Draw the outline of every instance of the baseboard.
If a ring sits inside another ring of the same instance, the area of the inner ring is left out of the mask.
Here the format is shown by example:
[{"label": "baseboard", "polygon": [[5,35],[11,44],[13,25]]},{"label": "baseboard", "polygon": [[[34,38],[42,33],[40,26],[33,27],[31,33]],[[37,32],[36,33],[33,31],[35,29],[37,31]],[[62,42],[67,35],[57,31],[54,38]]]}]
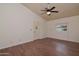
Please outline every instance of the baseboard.
[{"label": "baseboard", "polygon": [[16,44],[12,44],[1,47],[0,50],[3,49],[9,48],[12,47],[23,44],[33,41],[35,40],[33,38],[32,40],[26,41],[17,42]]},{"label": "baseboard", "polygon": [[61,41],[68,42],[75,43],[79,44],[79,42],[75,41],[67,40],[55,38],[47,37],[43,39],[52,39],[56,40],[54,39]]}]

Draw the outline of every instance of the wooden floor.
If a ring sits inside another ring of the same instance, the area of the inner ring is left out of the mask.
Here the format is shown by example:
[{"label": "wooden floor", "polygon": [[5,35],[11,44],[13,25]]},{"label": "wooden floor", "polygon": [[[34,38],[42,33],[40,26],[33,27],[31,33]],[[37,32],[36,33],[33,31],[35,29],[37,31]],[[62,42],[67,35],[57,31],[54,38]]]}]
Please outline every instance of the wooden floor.
[{"label": "wooden floor", "polygon": [[43,38],[45,39],[40,39],[27,43],[12,47],[0,50],[0,56],[2,52],[3,54],[1,55],[5,55],[9,56],[7,55],[12,56],[79,56],[79,43],[75,43],[61,40],[54,39],[48,38]]}]

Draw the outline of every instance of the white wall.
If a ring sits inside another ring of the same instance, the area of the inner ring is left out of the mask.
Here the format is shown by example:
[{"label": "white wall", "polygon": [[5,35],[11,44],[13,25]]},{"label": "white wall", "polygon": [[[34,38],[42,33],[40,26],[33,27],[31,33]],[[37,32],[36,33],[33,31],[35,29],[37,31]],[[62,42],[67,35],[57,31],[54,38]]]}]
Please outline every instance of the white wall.
[{"label": "white wall", "polygon": [[[39,29],[40,34],[40,38],[41,38],[45,37],[44,26],[43,28],[45,21],[46,20],[44,20],[32,12],[31,11],[20,4],[0,4],[0,49],[12,46],[23,43],[28,42],[34,40],[33,34],[34,36],[33,31],[34,31],[33,26],[33,21],[38,20],[40,20],[41,25],[40,23],[39,27],[40,25],[40,31]],[[38,38],[39,40],[39,37]]]},{"label": "white wall", "polygon": [[[43,19],[41,20],[41,18],[37,18],[36,20],[33,21],[33,28],[34,30],[33,30],[33,37],[34,37],[34,39],[41,39],[46,37],[46,28],[48,27],[46,26],[47,23],[46,23],[46,21],[44,20]],[[38,27],[38,29],[35,29],[36,26]],[[40,21],[41,20],[41,21]]]},{"label": "white wall", "polygon": [[[54,20],[52,20],[48,22],[47,21],[48,27],[48,37],[60,39],[65,40],[77,42],[79,42],[79,16],[71,16],[73,17],[68,17]],[[61,23],[67,23],[68,27],[68,31],[66,32],[57,32],[56,29],[56,25]]]}]

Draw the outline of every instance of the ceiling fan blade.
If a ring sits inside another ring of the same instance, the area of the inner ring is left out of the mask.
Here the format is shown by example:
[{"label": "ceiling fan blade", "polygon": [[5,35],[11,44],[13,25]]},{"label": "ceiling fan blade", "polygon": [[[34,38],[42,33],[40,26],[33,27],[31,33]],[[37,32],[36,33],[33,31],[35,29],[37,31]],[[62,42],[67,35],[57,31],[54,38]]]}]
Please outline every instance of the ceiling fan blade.
[{"label": "ceiling fan blade", "polygon": [[53,12],[58,13],[58,11],[50,11]]},{"label": "ceiling fan blade", "polygon": [[49,10],[51,10],[55,9],[55,7],[53,7]]}]

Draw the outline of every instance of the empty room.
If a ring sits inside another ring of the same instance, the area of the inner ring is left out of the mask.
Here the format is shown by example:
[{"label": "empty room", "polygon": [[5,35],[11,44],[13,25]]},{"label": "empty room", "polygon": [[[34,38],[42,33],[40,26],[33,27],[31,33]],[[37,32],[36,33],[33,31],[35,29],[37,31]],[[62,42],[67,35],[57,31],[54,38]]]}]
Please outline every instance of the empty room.
[{"label": "empty room", "polygon": [[0,56],[79,56],[79,3],[0,3]]}]

